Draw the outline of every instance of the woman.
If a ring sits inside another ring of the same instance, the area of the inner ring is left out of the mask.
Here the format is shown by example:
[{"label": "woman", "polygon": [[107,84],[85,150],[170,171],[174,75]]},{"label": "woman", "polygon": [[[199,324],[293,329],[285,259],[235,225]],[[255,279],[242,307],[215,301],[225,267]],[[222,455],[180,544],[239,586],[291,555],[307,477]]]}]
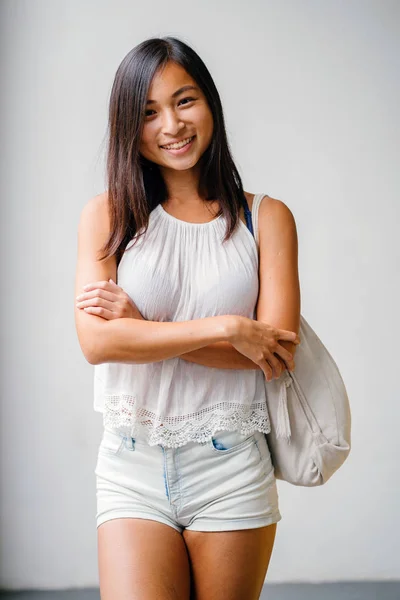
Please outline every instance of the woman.
[{"label": "woman", "polygon": [[96,464],[99,571],[102,600],[129,598],[151,599],[248,600],[259,598],[271,555],[280,514],[274,472],[265,436],[270,427],[266,404],[264,379],[278,378],[285,368],[293,370],[300,314],[296,226],[290,209],[282,202],[264,195],[259,210],[260,252],[244,222],[244,205],[252,206],[254,195],[245,191],[229,150],[220,99],[209,71],[194,50],[174,37],[147,39],[129,52],[118,68],[111,93],[109,114],[108,191],[91,199],[83,209],[79,225],[78,246],[76,325],[83,354],[95,368],[95,409],[103,413],[104,431]]}]

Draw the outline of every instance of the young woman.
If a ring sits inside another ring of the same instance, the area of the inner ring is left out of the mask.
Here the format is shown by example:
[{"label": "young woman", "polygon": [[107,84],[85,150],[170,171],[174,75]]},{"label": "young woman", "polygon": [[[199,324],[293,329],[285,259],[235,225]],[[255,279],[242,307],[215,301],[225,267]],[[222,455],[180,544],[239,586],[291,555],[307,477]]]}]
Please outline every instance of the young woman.
[{"label": "young woman", "polygon": [[[95,366],[95,409],[103,413],[104,429],[96,466],[99,569],[101,599],[254,600],[259,598],[270,559],[280,515],[274,470],[264,433],[271,431],[265,399],[265,379],[278,378],[284,369],[294,370],[294,351],[299,340],[300,298],[297,262],[297,235],[293,214],[282,201],[261,195],[245,192],[229,150],[220,98],[208,69],[193,49],[174,37],[147,39],[128,53],[117,70],[111,94],[109,112],[108,191],[88,201],[81,214],[78,237],[76,327],[84,357]],[[246,224],[244,207],[259,207],[260,252]]]}]

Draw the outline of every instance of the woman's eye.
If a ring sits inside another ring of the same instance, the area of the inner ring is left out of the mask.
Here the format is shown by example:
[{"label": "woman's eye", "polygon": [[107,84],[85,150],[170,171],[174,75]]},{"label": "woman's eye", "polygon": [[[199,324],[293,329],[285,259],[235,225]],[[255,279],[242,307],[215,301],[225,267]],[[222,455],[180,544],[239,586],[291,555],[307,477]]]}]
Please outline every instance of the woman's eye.
[{"label": "woman's eye", "polygon": [[191,101],[195,100],[194,98],[190,97],[185,97],[187,98],[183,98],[180,102],[186,101],[185,100],[190,102]]}]

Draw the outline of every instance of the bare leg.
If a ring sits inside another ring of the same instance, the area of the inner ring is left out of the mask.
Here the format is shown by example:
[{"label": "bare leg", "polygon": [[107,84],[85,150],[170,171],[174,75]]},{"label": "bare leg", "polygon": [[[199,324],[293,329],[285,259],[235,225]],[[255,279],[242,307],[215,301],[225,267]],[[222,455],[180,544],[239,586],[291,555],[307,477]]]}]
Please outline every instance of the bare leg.
[{"label": "bare leg", "polygon": [[98,527],[98,559],[101,600],[189,600],[190,592],[190,567],[185,543],[181,534],[170,526],[155,521],[144,519],[125,518],[109,520]]},{"label": "bare leg", "polygon": [[260,595],[268,567],[275,539],[277,524],[273,524],[266,527],[236,531],[212,532],[200,532],[185,530],[183,534],[187,547],[190,559],[192,576],[192,600],[258,600]]}]

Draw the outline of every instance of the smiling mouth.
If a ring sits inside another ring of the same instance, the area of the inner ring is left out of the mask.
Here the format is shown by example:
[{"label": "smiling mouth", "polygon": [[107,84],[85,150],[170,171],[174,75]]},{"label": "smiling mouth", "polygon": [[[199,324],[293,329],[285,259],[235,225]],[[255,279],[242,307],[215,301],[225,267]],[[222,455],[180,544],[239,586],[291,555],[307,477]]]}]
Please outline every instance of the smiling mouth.
[{"label": "smiling mouth", "polygon": [[180,141],[182,142],[171,144],[165,145],[160,147],[167,150],[178,150],[185,147],[187,145],[194,140],[195,136],[195,135]]}]

